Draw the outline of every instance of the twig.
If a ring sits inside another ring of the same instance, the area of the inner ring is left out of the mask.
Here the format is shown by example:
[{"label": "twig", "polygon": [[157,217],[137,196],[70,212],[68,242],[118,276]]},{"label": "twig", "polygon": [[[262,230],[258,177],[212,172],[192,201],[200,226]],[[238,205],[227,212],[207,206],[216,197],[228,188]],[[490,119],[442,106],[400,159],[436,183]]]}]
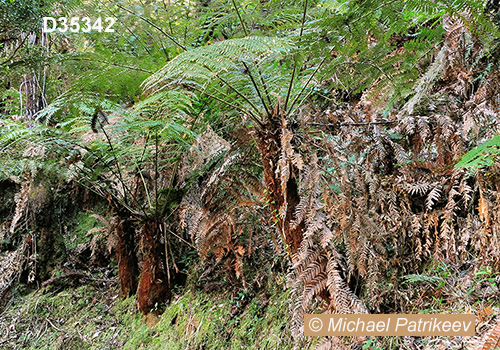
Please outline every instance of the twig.
[{"label": "twig", "polygon": [[41,286],[43,288],[49,285],[57,282],[63,279],[68,278],[77,278],[75,279],[82,278],[88,278],[88,276],[81,272],[77,271],[75,272],[70,272],[63,275],[51,278],[43,282]]},{"label": "twig", "polygon": [[[34,339],[34,341],[38,340],[40,337],[44,335],[47,329],[47,322],[44,322],[42,326],[40,328],[37,334]],[[43,328],[43,325],[45,325],[45,328]]]},{"label": "twig", "polygon": [[91,281],[95,282],[110,283],[115,283],[117,280],[114,278],[107,279],[101,278],[95,278],[85,277],[85,279]]},{"label": "twig", "polygon": [[178,235],[174,232],[170,230],[171,229],[166,229],[165,233],[168,230],[168,232],[169,232],[176,237],[186,244],[194,249],[196,249],[196,247]]},{"label": "twig", "polygon": [[54,325],[50,320],[51,319],[46,318],[46,319],[52,326],[52,327],[61,332],[62,332],[64,331]]},{"label": "twig", "polygon": [[19,49],[23,46],[25,42],[28,37],[27,35],[23,40],[20,45],[16,47],[16,48],[8,58],[2,62],[0,62],[0,66],[1,66],[7,63],[14,58],[15,55]]}]

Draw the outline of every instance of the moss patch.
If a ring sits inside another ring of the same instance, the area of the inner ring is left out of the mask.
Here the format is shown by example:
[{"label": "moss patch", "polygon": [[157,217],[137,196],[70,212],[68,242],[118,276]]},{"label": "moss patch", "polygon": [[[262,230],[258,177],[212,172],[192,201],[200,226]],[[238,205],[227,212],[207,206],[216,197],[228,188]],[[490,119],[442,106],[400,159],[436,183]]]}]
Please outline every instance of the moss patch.
[{"label": "moss patch", "polygon": [[181,296],[169,305],[156,326],[150,328],[144,327],[135,332],[133,338],[126,343],[124,349],[138,349],[142,348],[153,349],[243,349],[289,349],[293,348],[292,340],[287,326],[289,313],[288,308],[288,292],[276,293],[268,299],[263,295],[252,299],[243,309],[239,309],[238,304],[239,300],[228,296],[208,294],[200,291],[190,291]]},{"label": "moss patch", "polygon": [[151,327],[146,324],[144,317],[137,312],[135,299],[131,298],[123,300],[119,299],[117,288],[109,289],[88,285],[69,290],[52,293],[39,291],[22,297],[17,297],[0,317],[0,327],[10,330],[0,335],[0,343],[4,349],[182,349],[293,349],[292,341],[288,326],[289,308],[288,293],[277,289],[268,298],[263,294],[255,297],[247,302],[244,307],[240,296],[235,297],[192,290],[178,296],[167,306],[164,314],[160,316],[156,325]]},{"label": "moss patch", "polygon": [[75,248],[78,244],[88,242],[92,239],[93,234],[88,232],[92,229],[103,226],[103,223],[95,217],[93,216],[94,212],[76,212],[72,221],[73,226],[71,229],[71,237],[67,237],[68,243],[67,249],[71,249]]}]

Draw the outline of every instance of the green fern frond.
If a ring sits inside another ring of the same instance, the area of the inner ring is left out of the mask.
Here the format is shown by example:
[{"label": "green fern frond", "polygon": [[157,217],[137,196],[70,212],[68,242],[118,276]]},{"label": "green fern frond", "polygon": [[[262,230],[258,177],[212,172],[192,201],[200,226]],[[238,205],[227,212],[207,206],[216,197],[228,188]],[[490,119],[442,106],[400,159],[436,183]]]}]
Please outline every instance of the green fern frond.
[{"label": "green fern frond", "polygon": [[112,102],[101,95],[88,92],[75,92],[70,90],[61,95],[39,113],[37,119],[48,125],[59,123],[59,126],[65,127],[83,123],[90,126],[90,120],[96,108],[109,113],[122,108],[116,103]]},{"label": "green fern frond", "polygon": [[489,166],[493,165],[497,158],[500,153],[500,134],[491,139],[479,145],[471,150],[465,154],[455,166],[455,168],[465,168],[478,169],[482,167]]},{"label": "green fern frond", "polygon": [[253,62],[260,62],[266,60],[272,60],[291,51],[293,46],[290,40],[282,38],[268,37],[248,37],[246,38],[225,40],[211,45],[189,50],[177,56],[160,70],[147,79],[143,84],[144,90],[158,90],[173,83],[182,83],[203,84],[211,80],[217,75],[225,72],[234,71],[242,69],[240,61]]},{"label": "green fern frond", "polygon": [[190,93],[185,91],[167,90],[150,96],[144,100],[137,103],[134,107],[134,113],[151,116],[162,114],[165,116],[176,116],[184,113],[192,107],[191,98],[192,98]]}]

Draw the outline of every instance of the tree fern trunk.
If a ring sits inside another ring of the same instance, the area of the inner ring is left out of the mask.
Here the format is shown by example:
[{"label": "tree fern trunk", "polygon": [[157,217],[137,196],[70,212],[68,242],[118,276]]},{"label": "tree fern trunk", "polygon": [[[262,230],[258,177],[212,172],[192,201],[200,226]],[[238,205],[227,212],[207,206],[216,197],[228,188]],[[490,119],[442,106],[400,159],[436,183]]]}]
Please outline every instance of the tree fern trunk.
[{"label": "tree fern trunk", "polygon": [[138,268],[137,257],[135,251],[135,241],[134,243],[135,229],[130,220],[126,214],[120,213],[115,218],[116,231],[118,239],[117,250],[117,256],[120,280],[121,282],[121,292],[123,297],[128,297],[132,295],[136,292],[137,286]]},{"label": "tree fern trunk", "polygon": [[[267,128],[258,132],[258,147],[261,154],[261,158],[264,169],[264,180],[267,192],[270,207],[279,232],[286,245],[289,254],[293,262],[296,262],[296,254],[300,247],[303,240],[306,229],[305,220],[300,220],[300,223],[295,225],[297,208],[301,200],[297,181],[299,174],[299,169],[291,162],[288,163],[290,173],[285,187],[281,184],[282,179],[279,173],[284,170],[278,168],[280,158],[286,152],[286,148],[291,146],[289,142],[285,146],[282,141],[282,134],[286,127],[286,123],[280,123],[271,128]],[[321,298],[329,305],[331,301],[331,296],[325,287],[316,293]],[[280,209],[282,212],[285,207],[284,215],[280,215]]]},{"label": "tree fern trunk", "polygon": [[155,221],[151,221],[144,223],[141,229],[142,236],[141,241],[141,246],[144,256],[144,260],[138,290],[138,302],[139,308],[145,316],[151,312],[159,315],[163,310],[163,305],[171,296],[171,290],[167,275],[166,268],[164,262],[164,247],[162,243],[158,226]]},{"label": "tree fern trunk", "polygon": [[[291,224],[294,220],[296,208],[300,201],[297,181],[298,169],[290,163],[290,175],[285,187],[286,189],[284,193],[280,177],[277,171],[279,158],[282,152],[281,137],[281,124],[279,124],[258,132],[258,147],[261,154],[261,158],[264,169],[264,180],[271,210],[279,232],[284,240],[288,251],[292,256],[296,253],[301,244],[305,227],[303,222],[295,227]],[[279,215],[280,208],[286,208],[284,216]]]}]

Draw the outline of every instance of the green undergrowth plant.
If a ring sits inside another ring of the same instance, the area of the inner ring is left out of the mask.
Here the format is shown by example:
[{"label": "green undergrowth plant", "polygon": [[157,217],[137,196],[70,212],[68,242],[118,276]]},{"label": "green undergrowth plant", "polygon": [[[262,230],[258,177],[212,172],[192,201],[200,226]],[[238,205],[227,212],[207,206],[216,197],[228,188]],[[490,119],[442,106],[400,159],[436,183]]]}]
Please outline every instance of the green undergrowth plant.
[{"label": "green undergrowth plant", "polygon": [[[212,349],[293,349],[293,343],[289,328],[289,293],[280,287],[264,291],[251,297],[246,304],[240,308],[235,304],[233,295],[224,292],[208,293],[198,289],[189,289],[176,296],[153,326],[146,324],[143,319],[136,311],[135,298],[118,299],[116,290],[97,283],[61,290],[56,286],[50,286],[42,290],[23,296],[16,296],[15,303],[10,304],[0,316],[0,326],[10,331],[0,334],[0,341],[3,349],[173,349],[195,349],[199,348]],[[15,327],[8,327],[15,320]]]},{"label": "green undergrowth plant", "polygon": [[[120,348],[125,342],[131,330],[131,324],[136,316],[134,303],[132,299],[122,300],[116,299],[116,292],[104,290],[110,286],[83,285],[74,289],[66,289],[61,291],[56,288],[52,287],[23,296],[16,296],[15,303],[8,305],[0,316],[0,321],[3,330],[10,329],[0,335],[0,340],[3,349],[87,349]],[[7,328],[15,320],[15,327]]]},{"label": "green undergrowth plant", "polygon": [[76,208],[69,216],[67,221],[67,232],[65,232],[65,236],[66,248],[69,250],[73,249],[82,243],[89,244],[97,238],[96,236],[107,236],[111,228],[111,219],[106,217],[106,211],[101,202],[96,204],[92,210],[85,211],[81,211],[80,208]]},{"label": "green undergrowth plant", "polygon": [[136,349],[140,348],[155,349],[193,349],[203,347],[207,349],[260,349],[264,348],[273,349],[293,349],[293,344],[288,326],[289,316],[287,299],[288,293],[276,289],[269,297],[263,294],[255,296],[243,309],[239,309],[232,298],[228,295],[216,295],[192,290],[186,292],[168,306],[156,325],[150,329],[142,324],[132,338],[125,344],[124,349]]},{"label": "green undergrowth plant", "polygon": [[462,156],[459,162],[454,166],[457,168],[468,168],[473,171],[485,167],[491,166],[498,162],[498,157],[500,153],[500,135],[496,135],[496,136],[486,141],[475,147]]}]

